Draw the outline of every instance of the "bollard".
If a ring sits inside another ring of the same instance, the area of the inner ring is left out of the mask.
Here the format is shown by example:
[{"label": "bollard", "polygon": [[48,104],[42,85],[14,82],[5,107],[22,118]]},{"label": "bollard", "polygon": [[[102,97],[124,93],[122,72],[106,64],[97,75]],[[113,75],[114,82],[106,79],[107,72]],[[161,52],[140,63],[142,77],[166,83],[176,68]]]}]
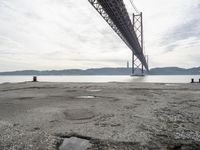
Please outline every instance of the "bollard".
[{"label": "bollard", "polygon": [[200,80],[199,78],[199,82],[200,84]]},{"label": "bollard", "polygon": [[37,82],[37,77],[35,76],[33,76],[33,82]]},{"label": "bollard", "polygon": [[192,77],[191,82],[192,83],[194,83],[194,79]]}]

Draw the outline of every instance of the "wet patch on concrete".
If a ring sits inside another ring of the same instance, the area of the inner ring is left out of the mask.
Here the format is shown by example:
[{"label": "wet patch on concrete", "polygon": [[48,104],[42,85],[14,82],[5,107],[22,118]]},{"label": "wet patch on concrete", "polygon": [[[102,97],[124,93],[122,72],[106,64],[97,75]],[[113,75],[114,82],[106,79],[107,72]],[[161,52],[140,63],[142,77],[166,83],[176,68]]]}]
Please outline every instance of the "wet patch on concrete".
[{"label": "wet patch on concrete", "polygon": [[56,123],[60,121],[58,120],[51,120],[48,122],[52,123]]},{"label": "wet patch on concrete", "polygon": [[172,84],[168,83],[170,84],[164,84],[167,86],[181,86],[178,84],[174,84],[170,83]]},{"label": "wet patch on concrete", "polygon": [[100,89],[89,89],[86,91],[91,92],[100,92],[102,90]]},{"label": "wet patch on concrete", "polygon": [[59,150],[86,150],[91,147],[91,142],[90,144],[89,140],[84,139],[75,137],[71,137],[69,138],[65,138],[62,144],[59,148]]},{"label": "wet patch on concrete", "polygon": [[96,96],[96,98],[98,98],[102,100],[110,101],[111,102],[116,102],[122,100],[119,98],[113,97],[109,96],[111,97],[107,96]]},{"label": "wet patch on concrete", "polygon": [[[104,140],[91,137],[84,136],[76,134],[77,133],[71,133],[73,134],[63,135],[56,135],[63,139],[63,142],[60,142],[60,145],[58,145],[58,150],[143,150],[148,148],[149,147],[139,144],[141,143],[135,142],[128,142],[120,141]],[[77,149],[81,147],[83,149]],[[63,149],[64,148],[66,149]],[[71,149],[72,148],[74,149]]]},{"label": "wet patch on concrete", "polygon": [[87,120],[91,119],[95,117],[95,113],[94,112],[87,109],[69,109],[64,111],[65,119],[70,120]]},{"label": "wet patch on concrete", "polygon": [[77,92],[77,90],[71,89],[67,90],[65,91],[67,92]]},{"label": "wet patch on concrete", "polygon": [[91,95],[90,95],[87,95],[83,96],[79,96],[76,98],[81,99],[94,99],[96,97]]},{"label": "wet patch on concrete", "polygon": [[35,127],[31,129],[28,131],[34,132],[38,132],[36,131],[41,130],[40,127]]},{"label": "wet patch on concrete", "polygon": [[17,100],[30,100],[34,99],[34,97],[21,97]]}]

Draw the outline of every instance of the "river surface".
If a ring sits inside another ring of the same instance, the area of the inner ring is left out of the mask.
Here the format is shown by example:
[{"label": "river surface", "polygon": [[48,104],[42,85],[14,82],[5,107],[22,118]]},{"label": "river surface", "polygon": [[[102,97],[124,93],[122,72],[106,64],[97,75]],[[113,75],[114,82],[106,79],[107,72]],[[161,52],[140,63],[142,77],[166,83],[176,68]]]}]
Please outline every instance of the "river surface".
[{"label": "river surface", "polygon": [[[154,75],[150,76],[151,75],[142,77],[122,76],[38,76],[38,81],[45,82],[145,82],[164,83],[187,83],[191,82],[191,80],[193,77],[195,81],[199,81],[200,77],[200,75],[181,75],[160,76]],[[28,81],[32,81],[33,76],[0,76],[0,83],[11,82],[11,83]]]}]

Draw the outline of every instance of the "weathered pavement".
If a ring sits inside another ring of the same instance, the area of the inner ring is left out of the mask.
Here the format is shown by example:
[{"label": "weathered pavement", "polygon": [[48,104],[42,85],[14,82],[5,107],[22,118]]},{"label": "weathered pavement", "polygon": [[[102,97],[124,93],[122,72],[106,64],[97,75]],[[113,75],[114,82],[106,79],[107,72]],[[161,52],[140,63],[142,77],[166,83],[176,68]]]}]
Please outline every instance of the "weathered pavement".
[{"label": "weathered pavement", "polygon": [[76,137],[89,140],[92,145],[89,149],[102,150],[108,150],[112,149],[121,150],[146,149],[200,149],[200,84],[165,84],[143,83],[39,83],[25,82],[16,84],[6,83],[0,85],[0,149],[5,150],[9,150],[13,149],[20,150],[53,150],[58,149],[64,138]]}]

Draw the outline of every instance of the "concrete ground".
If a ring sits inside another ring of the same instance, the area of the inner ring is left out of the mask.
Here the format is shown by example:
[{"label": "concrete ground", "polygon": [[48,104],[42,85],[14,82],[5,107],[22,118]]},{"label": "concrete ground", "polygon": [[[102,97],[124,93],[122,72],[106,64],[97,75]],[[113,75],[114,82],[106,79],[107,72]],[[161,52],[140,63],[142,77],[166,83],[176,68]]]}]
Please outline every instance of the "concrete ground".
[{"label": "concrete ground", "polygon": [[92,146],[87,149],[94,150],[131,150],[146,149],[181,150],[200,149],[200,84],[183,84],[127,83],[46,83],[38,82],[36,83],[28,82],[22,83],[5,83],[0,85],[0,150],[57,150],[65,138],[80,138],[88,140]]}]

